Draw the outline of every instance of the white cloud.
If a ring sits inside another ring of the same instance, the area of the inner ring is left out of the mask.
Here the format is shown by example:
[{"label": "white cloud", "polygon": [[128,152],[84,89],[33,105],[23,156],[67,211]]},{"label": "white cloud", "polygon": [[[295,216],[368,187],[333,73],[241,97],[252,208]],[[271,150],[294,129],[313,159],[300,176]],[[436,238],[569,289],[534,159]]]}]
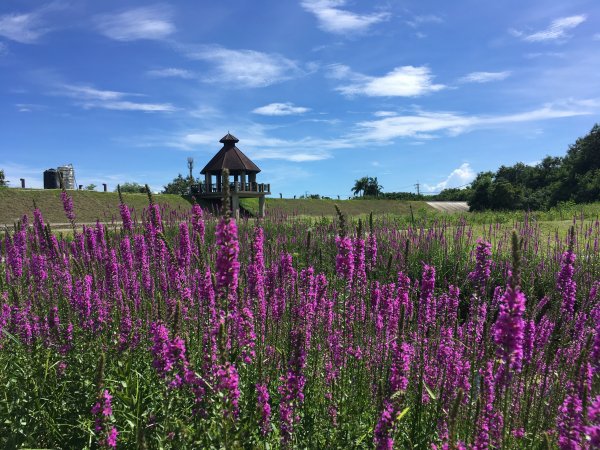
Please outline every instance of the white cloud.
[{"label": "white cloud", "polygon": [[81,105],[85,108],[99,108],[112,110],[131,111],[154,112],[172,112],[178,110],[174,106],[168,103],[140,103],[128,101],[110,101],[106,102],[86,102]]},{"label": "white cloud", "polygon": [[174,106],[168,103],[154,103],[134,102],[124,99],[127,97],[139,97],[144,95],[139,94],[97,89],[90,86],[82,85],[74,85],[64,84],[60,86],[58,94],[73,98],[78,100],[78,105],[86,109],[93,108],[97,108],[113,110],[150,112],[171,112],[177,110]]},{"label": "white cloud", "polygon": [[492,116],[463,115],[451,112],[420,112],[416,114],[383,118],[377,120],[360,122],[358,126],[362,129],[353,137],[367,140],[392,140],[396,138],[408,138],[427,139],[437,137],[437,133],[444,133],[448,135],[455,136],[474,129],[487,128],[510,124],[594,114],[599,108],[598,100],[572,101],[559,104],[549,104],[537,109],[520,113]]},{"label": "white cloud", "polygon": [[165,39],[175,31],[175,25],[171,22],[172,14],[170,7],[162,5],[149,6],[131,9],[117,14],[105,14],[96,16],[95,20],[98,30],[104,35],[112,39],[122,41],[130,41],[142,39],[154,39],[156,40]]},{"label": "white cloud", "polygon": [[80,99],[99,100],[115,100],[123,97],[127,95],[140,95],[138,94],[130,94],[116,91],[102,90],[96,89],[92,87],[83,85],[73,85],[65,84],[61,86],[64,89],[65,95]]},{"label": "white cloud", "polygon": [[4,169],[6,180],[10,182],[9,186],[16,187],[20,187],[20,178],[24,178],[26,181],[26,188],[39,188],[43,187],[43,174],[44,168],[40,167],[32,167],[8,161],[0,161],[0,168]]},{"label": "white cloud", "polygon": [[470,73],[463,77],[459,79],[460,82],[465,83],[486,83],[494,81],[500,81],[505,79],[511,75],[511,71],[503,71],[501,72],[474,72]]},{"label": "white cloud", "polygon": [[235,87],[265,87],[291,78],[300,74],[301,72],[296,63],[278,54],[269,54],[251,50],[234,50],[215,45],[187,51],[187,56],[192,59],[208,61],[214,69],[214,73],[207,76],[204,80],[208,82],[225,83]]},{"label": "white cloud", "polygon": [[188,70],[176,68],[165,68],[161,69],[156,69],[147,71],[147,75],[152,77],[163,78],[177,78],[190,79],[194,78],[194,74]]},{"label": "white cloud", "polygon": [[424,184],[424,191],[429,192],[439,192],[444,189],[462,187],[475,179],[476,175],[469,163],[464,163],[458,168],[453,170],[445,179],[434,185]]},{"label": "white cloud", "polygon": [[374,77],[352,72],[347,66],[339,65],[330,66],[330,76],[333,78],[342,79],[346,78],[350,80],[350,84],[340,86],[335,89],[348,96],[359,95],[364,95],[373,97],[384,96],[416,97],[441,90],[446,87],[441,84],[434,84],[432,76],[428,67],[422,66],[418,67],[410,66],[395,67],[392,71],[381,77]]},{"label": "white cloud", "polygon": [[29,112],[38,111],[42,110],[46,108],[44,105],[27,103],[19,103],[14,105],[16,106],[16,107],[19,112]]},{"label": "white cloud", "polygon": [[[290,140],[273,137],[266,134],[266,129],[255,125],[244,127],[245,135],[238,146],[253,160],[261,160],[270,159],[285,160],[293,162],[311,162],[332,158],[331,154],[325,149],[325,142],[317,139],[307,138],[299,140]],[[177,137],[171,146],[184,149],[188,151],[199,146],[207,147],[214,150],[216,141],[215,136],[223,135],[223,130],[213,131],[196,131]]]},{"label": "white cloud", "polygon": [[392,111],[376,111],[374,114],[374,116],[379,117],[392,117],[397,115],[397,113]]},{"label": "white cloud", "polygon": [[411,19],[405,22],[411,27],[416,28],[424,24],[431,23],[442,23],[444,22],[442,18],[432,14],[427,15],[421,15],[415,16]]},{"label": "white cloud", "polygon": [[43,15],[43,10],[38,10],[30,13],[18,14],[8,14],[0,16],[0,35],[6,38],[20,43],[29,44],[37,42],[41,36],[42,36],[51,30],[44,26]]},{"label": "white cloud", "polygon": [[545,29],[529,34],[516,30],[510,30],[510,33],[528,42],[538,42],[549,41],[567,38],[570,36],[566,32],[586,21],[587,16],[583,14],[581,15],[577,15],[559,18],[552,21],[550,25]]},{"label": "white cloud", "polygon": [[292,103],[287,102],[285,103],[273,103],[254,109],[252,112],[257,114],[271,116],[281,116],[301,114],[310,111],[310,108],[302,107],[293,105]]},{"label": "white cloud", "polygon": [[305,0],[300,3],[304,9],[315,15],[319,23],[320,28],[325,31],[337,34],[347,34],[359,32],[363,32],[373,25],[389,19],[390,14],[386,12],[373,13],[369,14],[360,14],[339,8],[346,4],[346,0]]},{"label": "white cloud", "polygon": [[525,54],[524,57],[528,59],[533,59],[545,57],[556,58],[564,58],[565,54],[561,52],[531,52]]}]

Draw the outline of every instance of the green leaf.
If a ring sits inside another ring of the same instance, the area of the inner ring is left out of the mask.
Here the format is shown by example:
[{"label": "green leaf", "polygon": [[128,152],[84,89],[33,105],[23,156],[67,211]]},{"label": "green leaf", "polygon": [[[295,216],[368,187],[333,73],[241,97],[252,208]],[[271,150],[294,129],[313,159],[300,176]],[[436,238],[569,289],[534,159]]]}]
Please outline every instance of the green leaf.
[{"label": "green leaf", "polygon": [[423,380],[423,385],[426,390],[428,394],[434,401],[437,400],[437,397],[427,385]]},{"label": "green leaf", "polygon": [[406,407],[404,410],[397,415],[395,422],[399,422],[408,412],[410,408],[411,407]]}]

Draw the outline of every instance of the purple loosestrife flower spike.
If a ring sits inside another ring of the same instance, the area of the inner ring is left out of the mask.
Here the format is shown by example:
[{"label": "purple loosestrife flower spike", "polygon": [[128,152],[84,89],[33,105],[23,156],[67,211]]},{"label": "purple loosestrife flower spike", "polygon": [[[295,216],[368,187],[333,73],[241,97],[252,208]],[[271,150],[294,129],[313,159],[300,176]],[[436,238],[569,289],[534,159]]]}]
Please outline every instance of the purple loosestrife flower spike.
[{"label": "purple loosestrife flower spike", "polygon": [[590,443],[590,449],[600,449],[600,395],[599,395],[592,399],[587,412],[587,420],[588,424],[585,428],[585,434]]},{"label": "purple loosestrife flower spike", "polygon": [[204,243],[205,231],[205,223],[203,219],[203,211],[201,207],[196,202],[192,208],[192,228],[195,235],[199,236],[202,243]]},{"label": "purple loosestrife flower spike", "polygon": [[217,389],[220,391],[225,393],[225,398],[227,402],[225,415],[237,419],[239,412],[239,399],[240,395],[239,384],[239,375],[234,364],[227,362],[216,371],[217,385]]},{"label": "purple loosestrife flower spike", "polygon": [[[525,324],[523,317],[525,309],[526,298],[520,289],[520,268],[519,243],[515,232],[513,232],[512,246],[513,256],[513,270],[510,283],[506,288],[505,292],[500,301],[499,311],[499,315],[497,320],[493,327],[493,338],[498,347],[497,351],[498,355],[504,362],[507,368],[518,372],[521,370],[523,355],[523,347]],[[505,373],[506,378],[509,373]]]},{"label": "purple loosestrife flower spike", "polygon": [[107,449],[116,448],[118,431],[115,427],[110,425],[110,419],[113,413],[112,406],[112,396],[108,390],[104,388],[101,392],[96,403],[92,407],[91,411],[94,416],[94,430],[98,438],[98,446],[103,449]]},{"label": "purple loosestrife flower spike", "polygon": [[386,402],[379,420],[374,431],[374,443],[377,450],[392,450],[394,445],[393,439],[391,436],[393,431],[396,412],[394,407],[391,402]]},{"label": "purple loosestrife flower spike", "polygon": [[121,218],[122,218],[123,228],[126,231],[130,233],[133,231],[133,225],[131,217],[131,213],[128,206],[126,204],[122,203],[119,206]]},{"label": "purple loosestrife flower spike", "polygon": [[571,248],[567,252],[563,253],[561,261],[562,262],[561,269],[558,275],[556,286],[562,297],[561,313],[567,318],[573,318],[576,295],[576,283],[573,279],[574,271],[574,263],[576,257]]},{"label": "purple loosestrife flower spike", "polygon": [[266,384],[256,384],[257,394],[257,406],[260,416],[260,421],[261,431],[263,435],[267,435],[271,429],[270,419],[271,415],[271,407],[269,403],[269,393]]},{"label": "purple loosestrife flower spike", "polygon": [[500,312],[493,329],[493,335],[494,341],[498,346],[498,356],[513,370],[520,371],[523,357],[523,345],[525,324],[523,319],[523,315],[525,308],[525,296],[520,290],[509,285],[500,303]]},{"label": "purple loosestrife flower spike", "polygon": [[352,247],[352,241],[350,237],[346,237],[336,236],[335,240],[338,252],[336,258],[336,270],[339,276],[349,281],[351,280],[354,272],[354,261]]},{"label": "purple loosestrife flower spike", "polygon": [[226,217],[222,217],[217,225],[216,232],[217,255],[216,258],[216,285],[218,291],[222,294],[228,291],[230,295],[234,295],[235,291],[237,290],[240,265],[238,261],[239,249],[237,226],[235,220]]},{"label": "purple loosestrife flower spike", "polygon": [[566,397],[563,403],[559,408],[559,412],[556,425],[558,434],[558,443],[561,450],[578,450],[582,449],[581,443],[583,430],[582,421],[582,403],[572,386],[568,389],[570,392]]},{"label": "purple loosestrife flower spike", "polygon": [[63,206],[64,211],[66,216],[70,223],[74,226],[75,216],[74,210],[73,201],[72,197],[68,195],[64,188],[61,192],[61,199]]},{"label": "purple loosestrife flower spike", "polygon": [[476,263],[475,270],[468,275],[469,279],[476,283],[482,290],[485,286],[485,284],[490,277],[491,271],[491,244],[481,239],[478,238],[476,252]]},{"label": "purple loosestrife flower spike", "polygon": [[186,222],[182,222],[179,227],[179,253],[178,258],[179,266],[184,269],[189,268],[191,264],[192,249],[189,234],[188,226]]}]

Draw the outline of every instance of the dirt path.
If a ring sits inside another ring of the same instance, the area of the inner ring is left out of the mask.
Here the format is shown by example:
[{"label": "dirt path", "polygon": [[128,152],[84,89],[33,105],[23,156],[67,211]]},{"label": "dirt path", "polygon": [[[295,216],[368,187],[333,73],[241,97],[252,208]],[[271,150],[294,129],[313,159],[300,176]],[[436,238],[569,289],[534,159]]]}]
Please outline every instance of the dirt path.
[{"label": "dirt path", "polygon": [[456,202],[444,201],[442,202],[425,202],[430,206],[439,211],[444,212],[452,213],[463,212],[469,212],[469,207],[467,202]]}]

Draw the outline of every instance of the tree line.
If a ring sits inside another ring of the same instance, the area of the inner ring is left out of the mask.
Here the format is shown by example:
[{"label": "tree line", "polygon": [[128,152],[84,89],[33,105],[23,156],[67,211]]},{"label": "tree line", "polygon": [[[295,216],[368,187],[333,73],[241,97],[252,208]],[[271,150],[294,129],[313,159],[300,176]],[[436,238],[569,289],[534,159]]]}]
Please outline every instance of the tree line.
[{"label": "tree line", "polygon": [[352,192],[361,198],[375,198],[411,201],[467,201],[471,210],[546,210],[562,202],[586,203],[600,201],[600,125],[596,124],[589,133],[570,146],[565,156],[561,157],[547,156],[536,165],[528,165],[520,162],[510,166],[502,166],[495,171],[487,171],[479,173],[471,184],[464,189],[454,188],[444,189],[438,194],[418,194],[411,192],[382,192],[382,187],[377,182],[377,178],[366,177],[356,180]]},{"label": "tree line", "polygon": [[589,133],[570,146],[565,156],[561,157],[546,156],[542,161],[535,165],[529,165],[518,163],[512,166],[502,166],[495,172],[481,172],[471,184],[468,202],[471,210],[514,210],[518,209],[531,210],[546,210],[562,202],[588,203],[600,200],[600,125],[596,124]]}]

